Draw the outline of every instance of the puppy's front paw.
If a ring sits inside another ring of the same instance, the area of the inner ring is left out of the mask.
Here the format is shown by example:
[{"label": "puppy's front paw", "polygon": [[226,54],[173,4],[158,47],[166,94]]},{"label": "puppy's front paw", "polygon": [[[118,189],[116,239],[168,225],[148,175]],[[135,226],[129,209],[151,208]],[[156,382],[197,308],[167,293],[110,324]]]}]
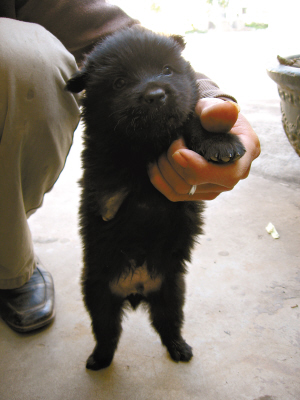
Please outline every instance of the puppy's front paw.
[{"label": "puppy's front paw", "polygon": [[108,221],[114,218],[120,207],[127,196],[128,194],[128,190],[124,189],[122,189],[118,192],[100,195],[98,199],[98,203],[100,207],[100,212],[104,221]]},{"label": "puppy's front paw", "polygon": [[192,347],[190,346],[181,338],[180,340],[172,341],[167,347],[167,348],[172,359],[177,362],[182,361],[187,362],[191,359],[193,355],[192,351]]},{"label": "puppy's front paw", "polygon": [[230,163],[236,161],[244,155],[246,151],[244,147],[239,138],[235,135],[228,133],[219,134],[217,133],[210,133],[208,138],[205,139],[201,144],[200,153],[206,160],[211,161],[215,163]]}]

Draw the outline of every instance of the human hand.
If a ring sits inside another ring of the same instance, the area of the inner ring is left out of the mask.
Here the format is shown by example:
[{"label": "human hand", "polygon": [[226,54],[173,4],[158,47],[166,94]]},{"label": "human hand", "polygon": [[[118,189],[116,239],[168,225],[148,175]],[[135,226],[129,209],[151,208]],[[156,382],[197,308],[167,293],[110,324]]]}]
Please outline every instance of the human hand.
[{"label": "human hand", "polygon": [[[202,124],[205,129],[212,132],[225,132],[229,131],[234,134],[238,135],[246,150],[246,152],[244,156],[232,164],[215,164],[207,161],[202,157],[186,147],[183,139],[181,138],[172,143],[167,153],[162,155],[155,163],[150,165],[148,169],[148,173],[151,181],[154,186],[171,201],[189,201],[210,200],[215,199],[221,192],[232,190],[239,180],[246,178],[250,171],[252,161],[260,155],[260,144],[257,136],[249,123],[244,116],[239,113],[239,108],[237,104],[232,102],[216,98],[206,98],[199,100],[196,106],[196,112],[199,116]],[[192,185],[197,185],[196,193],[190,197],[189,193]]]}]

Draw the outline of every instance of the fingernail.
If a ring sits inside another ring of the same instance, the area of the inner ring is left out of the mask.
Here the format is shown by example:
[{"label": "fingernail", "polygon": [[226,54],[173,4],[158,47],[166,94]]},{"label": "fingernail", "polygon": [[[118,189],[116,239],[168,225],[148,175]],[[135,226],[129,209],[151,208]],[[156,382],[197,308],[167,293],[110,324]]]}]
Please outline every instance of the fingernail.
[{"label": "fingernail", "polygon": [[240,108],[239,104],[235,102],[228,100],[225,101],[232,104],[237,108],[237,109],[239,113],[241,109]]},{"label": "fingernail", "polygon": [[187,160],[182,154],[180,151],[176,151],[172,156],[175,162],[181,166],[181,167],[186,168],[187,168],[188,164],[189,164]]}]

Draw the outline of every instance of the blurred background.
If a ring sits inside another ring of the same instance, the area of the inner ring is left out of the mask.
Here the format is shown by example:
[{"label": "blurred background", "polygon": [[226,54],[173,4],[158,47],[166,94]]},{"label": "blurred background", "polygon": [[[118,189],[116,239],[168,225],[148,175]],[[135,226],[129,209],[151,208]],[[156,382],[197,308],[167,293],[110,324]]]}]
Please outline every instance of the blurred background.
[{"label": "blurred background", "polygon": [[297,23],[297,15],[295,8],[297,5],[297,0],[291,0],[275,2],[271,0],[186,0],[183,2],[175,2],[171,0],[145,0],[141,1],[135,0],[111,0],[110,3],[117,5],[134,17],[138,18],[142,24],[162,32],[171,32],[180,30],[181,33],[194,32],[204,33],[212,29],[233,30],[243,30],[251,28],[264,28],[271,27],[278,24],[280,20],[284,19],[281,24],[286,29],[291,29],[291,22]]},{"label": "blurred background", "polygon": [[[174,33],[184,35],[187,43],[186,56],[197,71],[205,73],[222,85],[223,90],[229,89],[238,95],[244,95],[243,81],[250,79],[254,84],[247,88],[247,97],[265,96],[254,81],[257,71],[263,74],[266,80],[265,68],[276,61],[277,54],[287,56],[299,53],[299,24],[298,20],[300,5],[297,0],[274,1],[270,0],[185,0],[181,3],[170,0],[113,0],[109,2],[119,6],[131,16],[137,19],[146,27],[162,33]],[[250,72],[252,76],[245,76],[244,70]],[[275,85],[270,82],[268,86]]]}]

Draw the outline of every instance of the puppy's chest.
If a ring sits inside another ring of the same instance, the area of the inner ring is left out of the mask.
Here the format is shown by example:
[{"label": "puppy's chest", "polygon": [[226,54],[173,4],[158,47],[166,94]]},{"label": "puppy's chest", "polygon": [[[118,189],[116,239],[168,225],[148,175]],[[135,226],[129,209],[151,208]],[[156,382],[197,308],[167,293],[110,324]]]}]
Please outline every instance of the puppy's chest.
[{"label": "puppy's chest", "polygon": [[[162,275],[151,276],[148,271],[146,263],[139,267],[134,267],[134,265],[132,270],[124,272],[120,277],[110,282],[109,286],[112,293],[116,294],[118,296],[125,298],[132,294],[139,294],[145,296],[152,292],[159,290],[161,286],[163,278]],[[132,265],[134,263],[132,260]]]}]

